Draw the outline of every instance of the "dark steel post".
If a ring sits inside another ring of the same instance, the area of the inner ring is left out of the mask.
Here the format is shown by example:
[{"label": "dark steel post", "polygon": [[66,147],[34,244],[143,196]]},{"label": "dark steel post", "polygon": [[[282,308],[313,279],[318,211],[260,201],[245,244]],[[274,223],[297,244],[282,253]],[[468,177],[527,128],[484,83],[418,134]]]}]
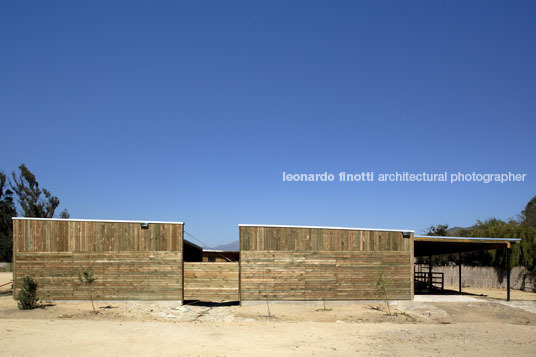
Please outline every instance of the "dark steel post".
[{"label": "dark steel post", "polygon": [[461,251],[459,254],[459,292],[461,295],[462,291],[462,258]]},{"label": "dark steel post", "polygon": [[432,292],[433,285],[432,278],[432,257],[430,254],[429,259],[429,272],[428,276],[429,282],[429,291]]},{"label": "dark steel post", "polygon": [[507,247],[507,269],[507,301],[510,301],[510,269],[511,271],[510,262],[510,247]]}]

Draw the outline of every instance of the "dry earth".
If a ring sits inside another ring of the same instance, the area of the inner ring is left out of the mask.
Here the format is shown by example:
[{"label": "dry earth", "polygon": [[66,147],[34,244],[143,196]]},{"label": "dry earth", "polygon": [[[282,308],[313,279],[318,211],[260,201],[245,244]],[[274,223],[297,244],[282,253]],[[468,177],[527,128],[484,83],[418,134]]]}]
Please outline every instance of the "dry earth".
[{"label": "dry earth", "polygon": [[[515,301],[506,302],[495,297],[505,292],[480,290],[472,295],[435,297],[420,296],[414,301],[400,302],[391,307],[393,315],[389,316],[383,303],[327,303],[325,310],[322,304],[282,304],[276,303],[241,306],[182,306],[174,302],[97,302],[98,313],[93,315],[90,302],[61,302],[45,303],[37,310],[19,311],[16,304],[5,287],[0,302],[0,355],[13,356],[130,355],[210,356],[263,355],[316,355],[320,356],[341,355],[401,356],[418,355],[467,355],[484,354],[490,356],[510,355],[535,356],[536,345],[536,294],[517,292],[513,296]],[[8,275],[0,273],[0,285]]]}]

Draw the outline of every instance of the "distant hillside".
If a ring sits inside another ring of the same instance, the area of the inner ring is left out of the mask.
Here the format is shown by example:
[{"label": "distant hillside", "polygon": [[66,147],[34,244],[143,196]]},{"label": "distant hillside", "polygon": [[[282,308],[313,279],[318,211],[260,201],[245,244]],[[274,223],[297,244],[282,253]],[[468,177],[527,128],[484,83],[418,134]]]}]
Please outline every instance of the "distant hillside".
[{"label": "distant hillside", "polygon": [[447,235],[450,236],[458,236],[460,233],[462,231],[469,228],[465,227],[452,227],[447,230]]},{"label": "distant hillside", "polygon": [[230,243],[229,243],[216,246],[216,247],[213,248],[217,250],[238,251],[239,249],[239,242],[238,240]]}]

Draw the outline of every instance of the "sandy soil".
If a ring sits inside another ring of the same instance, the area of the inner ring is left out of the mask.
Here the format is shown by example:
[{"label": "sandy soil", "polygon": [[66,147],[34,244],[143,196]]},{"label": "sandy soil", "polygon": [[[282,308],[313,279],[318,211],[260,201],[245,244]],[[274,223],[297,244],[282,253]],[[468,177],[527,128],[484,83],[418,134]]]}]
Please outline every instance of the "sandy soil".
[{"label": "sandy soil", "polygon": [[11,290],[11,285],[5,285],[4,284],[9,282],[12,281],[12,273],[10,272],[0,272],[0,285],[4,285],[5,286],[0,287],[0,293],[5,293]]},{"label": "sandy soil", "polygon": [[[506,299],[507,293],[505,289],[476,288],[470,287],[462,287],[462,293],[491,299],[504,300]],[[533,301],[536,300],[536,294],[531,292],[527,292],[519,290],[515,290],[511,289],[511,301],[524,301],[529,300]],[[451,287],[447,287],[445,288],[451,290],[454,292],[458,292],[458,286],[453,286]]]},{"label": "sandy soil", "polygon": [[94,315],[90,302],[62,302],[44,303],[38,310],[20,311],[10,295],[0,293],[0,354],[13,356],[136,355],[224,356],[247,355],[334,355],[398,356],[421,355],[468,355],[483,354],[491,356],[508,355],[533,356],[536,346],[536,299],[507,302],[491,298],[493,292],[482,292],[458,300],[446,297],[400,302],[391,307],[392,316],[388,314],[384,304],[371,302],[354,304],[327,303],[325,310],[322,304],[269,304],[270,317],[266,303],[244,306],[181,305],[174,302],[96,302],[98,313]]}]

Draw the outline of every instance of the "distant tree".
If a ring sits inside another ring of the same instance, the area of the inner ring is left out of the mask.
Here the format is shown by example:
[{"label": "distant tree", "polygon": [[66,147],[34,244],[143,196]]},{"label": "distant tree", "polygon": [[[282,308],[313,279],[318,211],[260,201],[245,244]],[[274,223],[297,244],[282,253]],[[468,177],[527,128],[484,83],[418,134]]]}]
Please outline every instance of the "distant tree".
[{"label": "distant tree", "polygon": [[[521,238],[521,244],[512,244],[510,252],[511,266],[521,265],[525,267],[530,271],[536,272],[536,229],[530,227],[524,220],[520,221],[512,219],[505,221],[495,218],[491,218],[483,221],[478,220],[472,227],[461,229],[457,232],[457,236],[466,237],[505,238]],[[506,251],[503,249],[483,251],[469,252],[463,254],[463,263],[468,265],[479,266],[493,266],[505,268],[507,264],[506,257]],[[453,255],[449,255],[434,257],[435,264],[448,264],[448,262],[457,262],[457,254]],[[528,207],[534,199],[527,205]]]},{"label": "distant tree", "polygon": [[536,272],[536,196],[534,196],[527,204],[521,215],[521,225],[524,229],[524,236],[522,239],[520,247],[520,255],[519,259],[521,264],[526,267],[529,271]]},{"label": "distant tree", "polygon": [[65,219],[69,219],[70,217],[70,215],[68,211],[66,210],[68,209],[64,209],[60,214],[60,218]]},{"label": "distant tree", "polygon": [[527,204],[525,208],[522,212],[522,223],[526,225],[528,227],[534,229],[536,229],[536,196],[534,196]]},{"label": "distant tree", "polygon": [[7,180],[6,175],[0,172],[0,261],[5,262],[12,262],[12,249],[13,245],[12,232],[12,217],[17,216],[13,198],[13,192],[5,187]]},{"label": "distant tree", "polygon": [[[499,219],[493,218],[482,221],[478,220],[475,225],[467,228],[458,228],[455,236],[466,237],[512,238],[521,238],[521,244],[512,244],[510,252],[511,266],[522,265],[529,271],[536,272],[536,195],[527,204],[518,220],[512,219],[505,221]],[[464,264],[470,265],[506,267],[506,253],[504,249],[481,251],[464,253],[462,259]],[[457,262],[458,258],[458,254],[448,254],[450,255],[436,256],[433,257],[433,263],[438,265],[449,264],[449,262]],[[427,235],[435,235],[448,236],[448,225],[438,225],[428,227]],[[420,258],[419,262],[427,262],[427,259]]]},{"label": "distant tree", "polygon": [[[437,225],[433,225],[429,226],[425,235],[430,236],[448,236],[448,224],[443,225],[439,224]],[[432,261],[433,265],[443,265],[447,263],[454,258],[450,255],[445,255],[441,256],[437,255],[432,257]],[[425,263],[429,263],[429,259],[424,257],[418,257],[417,262],[421,264]]]},{"label": "distant tree", "polygon": [[[526,242],[528,231],[521,226],[518,221],[512,219],[507,222],[496,218],[492,218],[484,221],[478,220],[474,226],[465,229],[460,232],[460,236],[467,237],[502,238],[521,238],[523,246]],[[506,267],[506,255],[503,249],[493,250],[468,253],[464,255],[465,262],[471,265],[481,265]],[[522,246],[517,244],[513,244],[511,250],[511,266],[517,266],[520,262]]]},{"label": "distant tree", "polygon": [[429,227],[427,232],[426,235],[429,236],[446,236],[448,235],[447,231],[449,226],[447,225],[443,225],[439,224],[435,226],[433,225]]},{"label": "distant tree", "polygon": [[14,171],[12,174],[12,182],[10,182],[10,186],[17,195],[19,204],[25,217],[53,218],[55,210],[59,205],[60,201],[57,197],[52,195],[48,190],[40,188],[34,174],[22,163],[19,167],[20,172],[18,176]]}]

